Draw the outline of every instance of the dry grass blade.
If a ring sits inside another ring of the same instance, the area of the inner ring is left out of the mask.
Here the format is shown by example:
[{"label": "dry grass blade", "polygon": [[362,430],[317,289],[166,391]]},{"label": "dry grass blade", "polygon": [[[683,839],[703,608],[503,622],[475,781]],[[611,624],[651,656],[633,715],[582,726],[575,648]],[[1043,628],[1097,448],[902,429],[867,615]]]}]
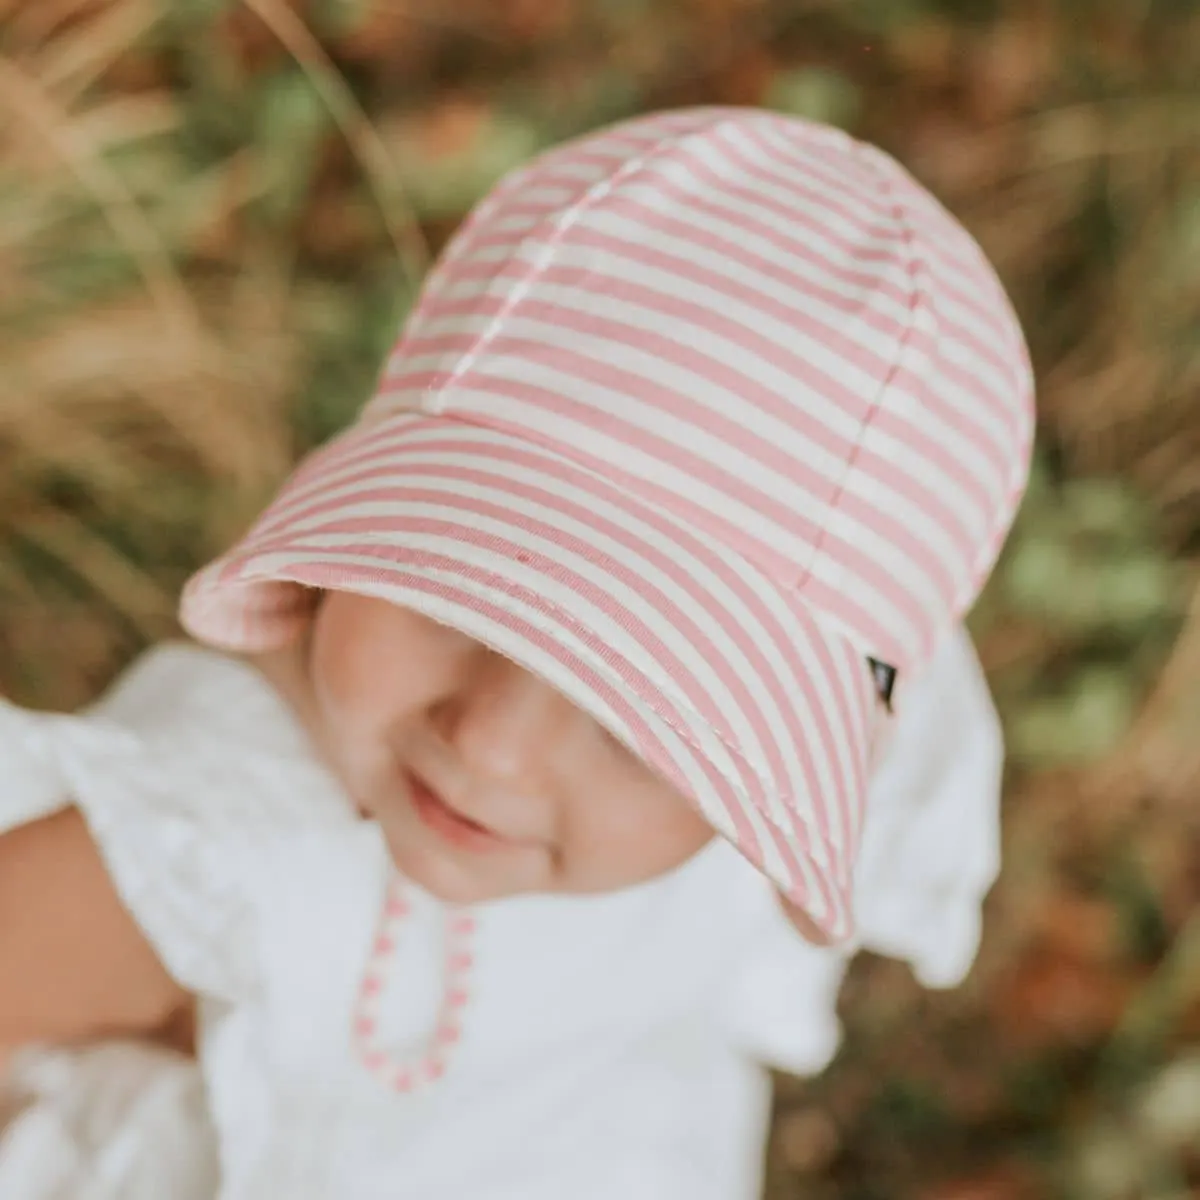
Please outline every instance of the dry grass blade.
[{"label": "dry grass blade", "polygon": [[1200,585],[1194,590],[1187,618],[1155,687],[1125,745],[1116,756],[1116,769],[1104,774],[1107,790],[1140,794],[1150,790],[1165,804],[1194,803],[1196,787],[1200,786],[1200,656]]},{"label": "dry grass blade", "polygon": [[[118,497],[135,494],[141,481],[137,470],[130,465],[125,457],[113,453],[111,437],[70,413],[46,403],[43,394],[6,384],[0,385],[0,439],[11,439],[12,444],[20,446],[21,464],[26,473],[53,467],[65,472],[78,472],[82,464],[86,466],[89,483],[94,490]],[[0,510],[0,525],[20,525],[22,514],[17,503],[25,486],[13,472],[9,472],[0,484],[0,496],[5,502]],[[16,488],[16,497],[7,493]]]},{"label": "dry grass blade", "polygon": [[201,326],[192,303],[170,256],[123,182],[72,128],[69,117],[34,79],[8,58],[0,57],[0,101],[25,125],[27,133],[37,137],[57,155],[95,199],[108,224],[140,272],[155,301],[169,340],[179,343],[196,342]]},{"label": "dry grass blade", "polygon": [[94,104],[74,117],[71,124],[72,137],[102,153],[105,149],[172,133],[179,125],[179,115],[176,107],[167,94],[142,94],[136,96],[118,97]]},{"label": "dry grass blade", "polygon": [[385,23],[397,20],[397,12],[388,10],[401,10],[398,18],[431,28],[450,32],[477,41],[504,48],[507,44],[504,34],[494,27],[503,13],[498,5],[493,11],[456,12],[455,6],[442,3],[435,6],[412,3],[407,0],[377,0],[371,7]]},{"label": "dry grass blade", "polygon": [[3,18],[21,44],[30,47],[61,35],[63,27],[82,15],[95,10],[96,0],[40,0],[36,3],[23,3],[19,0],[11,0],[3,14]]},{"label": "dry grass blade", "polygon": [[1200,911],[1191,915],[1177,935],[1167,955],[1128,1007],[1112,1037],[1113,1045],[1144,1045],[1157,1042],[1167,1042],[1181,1018],[1200,995]]},{"label": "dry grass blade", "polygon": [[324,102],[365,173],[404,270],[414,284],[422,277],[429,263],[430,252],[411,207],[404,202],[390,157],[375,128],[314,35],[295,13],[277,0],[244,0],[245,5],[266,25],[306,73],[311,85]]},{"label": "dry grass blade", "polygon": [[35,60],[36,74],[46,89],[57,93],[63,102],[68,102],[89,87],[125,52],[144,37],[161,17],[162,7],[153,0],[118,0],[103,6],[93,19],[61,33],[49,41]]},{"label": "dry grass blade", "polygon": [[148,640],[159,635],[171,618],[174,606],[173,593],[156,581],[81,522],[59,512],[47,510],[21,523],[22,540],[54,558],[80,578],[135,628],[140,636]]},{"label": "dry grass blade", "polygon": [[1118,103],[1113,101],[1080,103],[1039,113],[1026,123],[1032,142],[1030,169],[1043,169],[1106,155],[1142,154],[1176,149],[1196,145],[1200,123],[1200,100],[1193,94],[1141,97]]},{"label": "dry grass blade", "polygon": [[[76,424],[95,425],[115,413],[135,424],[152,420],[160,440],[181,450],[210,478],[221,478],[226,486],[254,491],[280,470],[286,442],[277,427],[274,400],[290,386],[294,347],[271,338],[252,337],[243,351],[212,339],[180,349],[158,337],[158,315],[153,301],[144,295],[124,298],[87,312],[87,319],[61,323],[39,338],[27,337],[7,351],[7,371],[23,383],[27,399],[13,420],[14,428],[36,429],[41,411],[71,412]],[[128,442],[108,434],[107,455],[111,458]],[[93,455],[79,458],[90,476],[100,467]]]}]

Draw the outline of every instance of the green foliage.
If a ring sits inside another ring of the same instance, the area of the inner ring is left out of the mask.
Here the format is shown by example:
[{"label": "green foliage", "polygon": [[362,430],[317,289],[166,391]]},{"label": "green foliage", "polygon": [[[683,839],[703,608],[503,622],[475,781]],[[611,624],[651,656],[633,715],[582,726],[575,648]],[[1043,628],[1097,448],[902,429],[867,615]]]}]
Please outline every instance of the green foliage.
[{"label": "green foliage", "polygon": [[811,66],[780,73],[774,78],[764,97],[764,105],[788,114],[849,128],[856,122],[861,104],[861,96],[853,83],[838,71]]}]

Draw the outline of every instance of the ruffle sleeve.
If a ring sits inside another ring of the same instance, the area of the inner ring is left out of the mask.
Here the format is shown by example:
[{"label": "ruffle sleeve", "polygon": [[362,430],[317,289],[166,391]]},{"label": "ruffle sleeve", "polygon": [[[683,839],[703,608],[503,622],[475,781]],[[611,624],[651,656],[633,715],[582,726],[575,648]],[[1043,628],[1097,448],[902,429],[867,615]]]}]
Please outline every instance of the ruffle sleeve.
[{"label": "ruffle sleeve", "polygon": [[0,748],[6,768],[0,784],[0,831],[74,804],[82,811],[120,896],[174,978],[192,993],[230,1003],[247,998],[260,984],[256,918],[265,903],[257,862],[272,843],[321,821],[349,821],[351,812],[333,781],[314,760],[299,729],[271,688],[246,664],[191,645],[167,643],[142,657],[90,711],[74,716],[35,713],[0,703]]}]

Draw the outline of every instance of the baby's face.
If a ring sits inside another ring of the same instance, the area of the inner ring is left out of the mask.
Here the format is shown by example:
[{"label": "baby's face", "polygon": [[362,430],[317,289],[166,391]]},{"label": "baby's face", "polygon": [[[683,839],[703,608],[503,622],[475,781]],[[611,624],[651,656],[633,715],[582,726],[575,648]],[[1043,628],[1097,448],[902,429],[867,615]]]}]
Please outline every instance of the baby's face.
[{"label": "baby's face", "polygon": [[324,598],[315,620],[309,654],[309,669],[320,722],[334,764],[361,809],[379,822],[397,867],[415,883],[450,903],[469,904],[529,892],[582,893],[613,890],[647,880],[678,866],[705,845],[712,831],[689,802],[550,686],[468,637],[385,601],[335,591]]}]

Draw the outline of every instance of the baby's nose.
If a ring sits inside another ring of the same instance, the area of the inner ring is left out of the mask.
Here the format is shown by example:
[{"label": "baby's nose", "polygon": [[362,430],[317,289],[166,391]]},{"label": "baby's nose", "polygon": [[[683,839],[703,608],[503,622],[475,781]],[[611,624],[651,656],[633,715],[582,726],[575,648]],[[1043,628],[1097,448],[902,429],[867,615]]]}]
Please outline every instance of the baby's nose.
[{"label": "baby's nose", "polygon": [[511,661],[490,653],[464,683],[453,703],[442,734],[451,742],[466,767],[478,778],[524,788],[539,783],[556,737],[560,736],[573,711],[570,703],[551,687]]}]

